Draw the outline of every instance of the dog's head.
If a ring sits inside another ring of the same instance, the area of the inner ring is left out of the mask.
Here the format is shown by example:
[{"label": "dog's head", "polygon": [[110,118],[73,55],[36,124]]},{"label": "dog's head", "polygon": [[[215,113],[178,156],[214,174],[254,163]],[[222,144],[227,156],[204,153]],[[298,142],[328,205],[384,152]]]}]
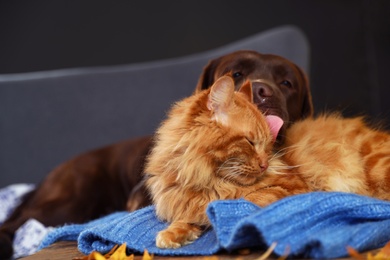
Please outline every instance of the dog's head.
[{"label": "dog's head", "polygon": [[195,92],[198,92],[211,86],[217,78],[229,73],[232,75],[237,91],[246,80],[250,80],[252,83],[254,102],[261,111],[267,115],[276,115],[282,118],[285,123],[284,129],[280,132],[282,136],[286,127],[296,121],[312,115],[313,109],[311,94],[307,77],[303,71],[298,66],[286,59],[279,56],[268,54],[261,54],[254,51],[244,51],[235,52],[210,61],[205,67],[197,85]]}]

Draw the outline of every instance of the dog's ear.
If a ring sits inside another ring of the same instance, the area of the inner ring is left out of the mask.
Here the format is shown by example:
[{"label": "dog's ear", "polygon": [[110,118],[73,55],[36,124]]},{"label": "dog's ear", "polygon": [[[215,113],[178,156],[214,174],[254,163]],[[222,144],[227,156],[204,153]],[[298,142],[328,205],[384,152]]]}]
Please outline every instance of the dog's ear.
[{"label": "dog's ear", "polygon": [[303,98],[301,116],[302,119],[313,115],[314,111],[312,100],[312,98],[309,81],[308,77],[306,74],[301,68],[294,64],[298,72],[301,79],[300,82],[302,85]]},{"label": "dog's ear", "polygon": [[210,60],[208,63],[203,69],[203,71],[198,81],[195,91],[195,93],[197,93],[212,86],[213,82],[214,84],[215,78],[214,80],[215,71],[217,67],[220,62],[220,58],[216,58],[218,59]]}]

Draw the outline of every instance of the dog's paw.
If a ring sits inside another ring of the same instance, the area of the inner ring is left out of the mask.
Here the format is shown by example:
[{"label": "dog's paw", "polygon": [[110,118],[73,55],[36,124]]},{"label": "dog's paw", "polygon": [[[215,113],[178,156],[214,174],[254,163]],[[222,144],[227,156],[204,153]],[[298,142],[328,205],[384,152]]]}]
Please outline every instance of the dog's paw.
[{"label": "dog's paw", "polygon": [[159,232],[156,238],[156,246],[160,248],[172,248],[174,249],[191,243],[199,237],[201,233],[201,228],[197,226],[185,223],[176,223],[171,224],[168,228],[164,230]]}]

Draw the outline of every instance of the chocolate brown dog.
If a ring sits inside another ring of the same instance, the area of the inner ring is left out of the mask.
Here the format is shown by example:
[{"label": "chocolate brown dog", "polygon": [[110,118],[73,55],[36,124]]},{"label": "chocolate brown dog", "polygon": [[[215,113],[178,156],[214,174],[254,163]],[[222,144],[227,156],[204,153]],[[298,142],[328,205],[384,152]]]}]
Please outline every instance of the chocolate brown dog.
[{"label": "chocolate brown dog", "polygon": [[[152,137],[148,136],[122,142],[77,156],[73,159],[62,164],[52,171],[36,190],[25,196],[23,202],[5,222],[0,228],[0,259],[6,259],[12,255],[12,241],[15,232],[28,218],[34,218],[47,226],[56,226],[68,223],[82,223],[108,214],[115,211],[127,210],[132,211],[150,204],[150,200],[143,187],[142,176],[144,161],[152,144]],[[235,80],[237,90],[243,82],[248,79],[252,81],[254,100],[259,109],[265,113],[280,116],[286,123],[286,127],[293,122],[311,115],[313,110],[309,85],[306,77],[302,70],[294,64],[279,56],[262,54],[252,51],[238,51],[213,60],[205,67],[194,92],[209,88],[218,77],[230,72]],[[279,142],[283,142],[283,131],[279,138]]]}]

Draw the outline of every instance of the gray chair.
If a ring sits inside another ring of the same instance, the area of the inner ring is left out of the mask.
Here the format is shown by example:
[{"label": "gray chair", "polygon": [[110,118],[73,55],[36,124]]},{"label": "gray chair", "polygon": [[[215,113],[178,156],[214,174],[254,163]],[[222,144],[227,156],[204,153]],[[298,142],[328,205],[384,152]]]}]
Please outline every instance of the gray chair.
[{"label": "gray chair", "polygon": [[213,50],[179,58],[144,63],[116,66],[68,69],[18,74],[0,75],[0,188],[13,183],[38,183],[57,165],[80,153],[125,139],[150,134],[154,131],[172,103],[192,93],[203,68],[209,60],[236,50],[249,49],[264,53],[271,53],[283,56],[293,61],[307,72],[309,67],[309,44],[303,32],[294,26],[284,26],[275,28]]}]

